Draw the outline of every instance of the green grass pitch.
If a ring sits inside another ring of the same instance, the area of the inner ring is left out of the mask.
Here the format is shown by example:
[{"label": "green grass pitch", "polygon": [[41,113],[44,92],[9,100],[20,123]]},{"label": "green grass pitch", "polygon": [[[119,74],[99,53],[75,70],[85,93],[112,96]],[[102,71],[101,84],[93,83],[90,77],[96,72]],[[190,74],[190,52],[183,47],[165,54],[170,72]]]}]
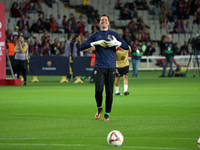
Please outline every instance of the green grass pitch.
[{"label": "green grass pitch", "polygon": [[[187,78],[158,78],[162,71],[139,71],[140,78],[131,78],[131,71],[129,75],[129,86],[130,96],[114,96],[114,100],[109,122],[103,121],[103,117],[99,120],[95,120],[94,116],[97,110],[94,95],[94,85],[87,81],[76,84],[72,82],[66,83],[59,83],[61,77],[49,76],[39,76],[40,83],[31,83],[32,76],[28,76],[28,86],[0,86],[0,149],[3,150],[85,150],[109,150],[116,149],[153,150],[198,150],[197,144],[197,140],[200,136],[200,77],[192,78],[193,72],[188,72]],[[120,130],[124,136],[124,144],[120,147],[112,147],[108,145],[106,140],[108,133],[113,130]],[[123,93],[123,81],[121,78],[120,85],[120,92]],[[105,109],[105,98],[102,105]]]}]

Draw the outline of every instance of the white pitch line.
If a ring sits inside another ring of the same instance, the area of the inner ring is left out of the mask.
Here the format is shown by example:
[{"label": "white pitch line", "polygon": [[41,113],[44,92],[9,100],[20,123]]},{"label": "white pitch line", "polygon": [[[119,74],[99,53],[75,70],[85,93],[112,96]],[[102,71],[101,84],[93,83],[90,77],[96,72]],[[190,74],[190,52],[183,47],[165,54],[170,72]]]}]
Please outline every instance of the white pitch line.
[{"label": "white pitch line", "polygon": [[[45,138],[36,138],[32,137],[30,138],[0,138],[0,141],[11,140],[41,140],[39,139],[43,140],[48,139],[46,140],[51,139],[58,139],[56,140],[63,139],[61,140],[65,139],[107,139],[104,137],[81,137],[83,138],[79,137],[77,138],[77,137],[61,138],[47,138],[49,137]],[[151,137],[125,137],[125,139],[153,139],[157,140],[155,139],[164,140],[197,140],[197,138],[180,138],[182,137],[178,138],[169,138],[155,137],[157,138]]]},{"label": "white pitch line", "polygon": [[[25,144],[21,143],[0,143],[0,147],[1,145],[4,146],[56,146],[71,147],[107,147],[109,146],[99,145],[91,145],[75,144],[35,144],[29,143]],[[193,149],[178,148],[174,148],[160,147],[147,147],[131,146],[120,146],[120,148],[123,148],[128,149],[126,148],[133,149],[155,149],[153,150],[157,149],[170,150],[195,150]]]}]

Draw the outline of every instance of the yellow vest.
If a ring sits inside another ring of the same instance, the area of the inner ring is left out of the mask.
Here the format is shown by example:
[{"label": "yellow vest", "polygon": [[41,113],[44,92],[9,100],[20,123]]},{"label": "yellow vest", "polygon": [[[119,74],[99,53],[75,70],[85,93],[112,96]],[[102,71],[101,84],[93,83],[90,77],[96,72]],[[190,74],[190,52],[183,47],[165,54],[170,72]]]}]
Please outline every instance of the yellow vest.
[{"label": "yellow vest", "polygon": [[129,53],[131,52],[131,48],[129,46],[129,50],[125,50],[121,48],[118,48],[120,49],[116,51],[116,67],[119,68],[123,68],[127,66],[129,66],[129,62],[128,57],[129,59]]}]

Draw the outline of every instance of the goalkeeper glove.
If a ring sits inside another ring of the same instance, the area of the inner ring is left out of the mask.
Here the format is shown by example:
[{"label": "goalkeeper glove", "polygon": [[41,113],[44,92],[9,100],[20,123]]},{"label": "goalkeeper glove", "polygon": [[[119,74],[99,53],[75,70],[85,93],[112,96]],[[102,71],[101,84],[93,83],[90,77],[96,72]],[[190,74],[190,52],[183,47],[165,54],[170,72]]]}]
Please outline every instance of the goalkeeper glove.
[{"label": "goalkeeper glove", "polygon": [[114,47],[112,46],[120,47],[122,43],[119,41],[113,36],[112,35],[112,40],[110,37],[109,40],[111,41],[106,41],[108,47]]},{"label": "goalkeeper glove", "polygon": [[101,40],[94,42],[90,43],[91,46],[98,46],[99,45],[105,48],[107,47],[107,45],[105,41],[106,40]]}]

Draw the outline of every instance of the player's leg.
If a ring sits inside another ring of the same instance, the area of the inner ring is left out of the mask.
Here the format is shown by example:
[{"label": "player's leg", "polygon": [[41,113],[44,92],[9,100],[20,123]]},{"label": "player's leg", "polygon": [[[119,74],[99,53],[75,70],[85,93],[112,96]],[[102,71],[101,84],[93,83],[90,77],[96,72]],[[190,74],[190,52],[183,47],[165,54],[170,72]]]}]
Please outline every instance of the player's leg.
[{"label": "player's leg", "polygon": [[127,66],[123,68],[123,72],[124,86],[124,95],[129,95],[128,88],[128,78],[129,66]]},{"label": "player's leg", "polygon": [[115,80],[115,94],[117,95],[121,95],[119,91],[119,85],[120,77],[116,75]]},{"label": "player's leg", "polygon": [[168,76],[171,77],[172,77],[173,73],[173,56],[169,56],[169,60],[170,68]]},{"label": "player's leg", "polygon": [[22,75],[24,79],[24,85],[27,85],[27,60],[23,60],[25,61],[21,61],[21,67],[20,65],[21,69]]},{"label": "player's leg", "polygon": [[166,56],[163,66],[163,68],[162,75],[159,77],[165,77],[166,68],[168,63],[168,57]]},{"label": "player's leg", "polygon": [[123,95],[121,94],[120,94],[119,90],[119,86],[120,76],[121,75],[120,72],[120,68],[117,68],[115,78],[115,95]]},{"label": "player's leg", "polygon": [[95,68],[94,71],[94,75],[95,89],[95,93],[96,105],[97,103],[98,110],[95,116],[96,119],[100,119],[102,111],[102,104],[103,96],[102,98],[103,93],[103,89],[105,81],[104,74],[104,69],[100,68]]},{"label": "player's leg", "polygon": [[109,120],[109,114],[111,111],[113,99],[113,89],[115,77],[115,70],[116,72],[115,68],[108,68],[106,72],[105,82],[106,98],[106,112],[104,116],[104,120]]}]

